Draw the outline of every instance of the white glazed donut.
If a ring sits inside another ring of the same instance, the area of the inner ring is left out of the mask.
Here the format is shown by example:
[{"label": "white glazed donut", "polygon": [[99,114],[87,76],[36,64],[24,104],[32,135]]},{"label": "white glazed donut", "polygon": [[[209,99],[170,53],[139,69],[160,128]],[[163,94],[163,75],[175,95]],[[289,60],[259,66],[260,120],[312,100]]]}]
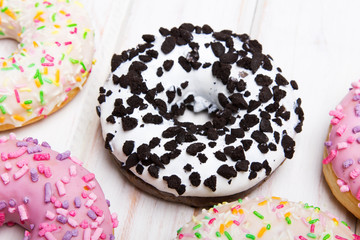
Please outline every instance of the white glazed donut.
[{"label": "white glazed donut", "polygon": [[[195,27],[191,24],[182,24],[180,28],[160,29],[162,36],[144,35],[145,43],[135,48],[114,56],[112,60],[112,75],[100,90],[98,111],[101,115],[101,124],[107,148],[111,150],[122,166],[121,170],[139,187],[157,196],[173,201],[178,201],[195,206],[201,206],[239,197],[238,193],[243,192],[261,182],[287,158],[293,158],[295,142],[293,138],[296,132],[301,132],[303,117],[300,100],[296,95],[297,85],[295,81],[288,81],[283,77],[279,68],[274,67],[271,57],[262,53],[262,46],[255,40],[250,40],[247,35],[238,35],[226,30],[214,33],[209,26]],[[193,120],[183,116],[191,111],[197,113]],[[198,112],[208,112],[203,115]]]},{"label": "white glazed donut", "polygon": [[203,209],[199,215],[193,217],[192,221],[187,224],[178,230],[176,239],[186,240],[191,239],[201,239],[205,240],[214,239],[222,239],[226,240],[237,239],[243,239],[252,240],[256,239],[269,240],[306,240],[315,239],[328,240],[333,239],[348,240],[352,239],[356,240],[360,238],[351,231],[349,226],[343,221],[329,213],[321,210],[317,207],[312,206],[308,204],[291,202],[277,197],[261,198],[252,199],[248,198],[234,202],[216,206],[209,210]]},{"label": "white glazed donut", "polygon": [[7,58],[0,58],[0,130],[4,130],[22,126],[38,120],[62,107],[66,103],[73,98],[85,82],[92,67],[94,48],[94,35],[90,21],[81,2],[72,0],[66,1],[49,0],[45,1],[19,0],[0,0],[0,11],[0,38],[11,38],[19,42],[18,49]]}]

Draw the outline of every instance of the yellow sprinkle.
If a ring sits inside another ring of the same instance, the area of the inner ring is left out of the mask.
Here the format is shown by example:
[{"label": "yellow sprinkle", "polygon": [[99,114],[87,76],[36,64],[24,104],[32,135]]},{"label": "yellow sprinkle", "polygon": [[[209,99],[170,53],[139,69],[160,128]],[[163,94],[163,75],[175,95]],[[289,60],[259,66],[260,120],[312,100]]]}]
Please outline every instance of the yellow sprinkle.
[{"label": "yellow sprinkle", "polygon": [[55,82],[58,83],[60,82],[60,71],[58,68],[56,71],[55,78]]},{"label": "yellow sprinkle", "polygon": [[27,109],[31,109],[31,107],[32,106],[28,105],[22,103],[21,105],[24,109],[29,110]]},{"label": "yellow sprinkle", "polygon": [[97,60],[95,59],[93,59],[92,64],[93,65],[95,65]]},{"label": "yellow sprinkle", "polygon": [[286,217],[289,217],[291,216],[291,214],[292,213],[288,212],[284,215],[286,219]]},{"label": "yellow sprinkle", "polygon": [[2,67],[6,67],[7,66],[7,62],[4,61],[2,65],[4,66]]},{"label": "yellow sprinkle", "polygon": [[72,22],[71,18],[70,20],[69,18],[67,21],[67,24],[71,24]]},{"label": "yellow sprinkle", "polygon": [[59,33],[59,31],[54,31],[53,30],[52,35],[55,35]]},{"label": "yellow sprinkle", "polygon": [[264,201],[257,204],[260,206],[264,206],[263,205],[267,204],[267,200]]},{"label": "yellow sprinkle", "polygon": [[0,123],[3,123],[5,119],[5,117],[3,116],[1,117],[0,118]]},{"label": "yellow sprinkle", "polygon": [[266,230],[266,227],[262,227],[259,232],[258,231],[257,237],[261,238],[264,234]]},{"label": "yellow sprinkle", "polygon": [[22,92],[30,92],[33,90],[30,88],[20,88],[19,91]]},{"label": "yellow sprinkle", "polygon": [[56,25],[53,26],[56,28],[61,28],[61,26],[56,24]]},{"label": "yellow sprinkle", "polygon": [[27,49],[23,48],[22,51],[27,52]]},{"label": "yellow sprinkle", "polygon": [[16,20],[17,19],[16,15],[10,10],[8,8],[5,12],[5,14],[6,14],[12,18],[12,19]]},{"label": "yellow sprinkle", "polygon": [[320,209],[319,208],[315,208],[314,212],[315,210],[315,213],[319,213],[320,211]]},{"label": "yellow sprinkle", "polygon": [[224,224],[221,224],[220,227],[219,231],[222,235],[224,233],[225,229]]},{"label": "yellow sprinkle", "polygon": [[278,197],[273,196],[272,199],[277,200],[282,200],[280,199],[282,198]]},{"label": "yellow sprinkle", "polygon": [[41,84],[39,80],[37,79],[35,79],[35,83],[38,88],[40,88]]},{"label": "yellow sprinkle", "polygon": [[11,116],[16,120],[19,121],[25,121],[25,118],[19,115],[15,115]]},{"label": "yellow sprinkle", "polygon": [[331,219],[333,220],[336,226],[338,226],[339,223],[337,219],[335,218]]},{"label": "yellow sprinkle", "polygon": [[68,56],[72,50],[73,46],[72,48],[72,45],[70,45],[69,48],[68,48],[66,53],[67,53]]},{"label": "yellow sprinkle", "polygon": [[34,41],[33,40],[33,44],[36,49],[38,46],[38,44]]},{"label": "yellow sprinkle", "polygon": [[312,220],[311,217],[307,217],[306,220],[308,222]]},{"label": "yellow sprinkle", "polygon": [[83,6],[80,2],[76,1],[74,3],[81,7],[82,9],[83,7]]},{"label": "yellow sprinkle", "polygon": [[278,204],[283,204],[284,205],[288,204],[288,201],[282,201]]},{"label": "yellow sprinkle", "polygon": [[232,210],[232,214],[235,215],[238,213],[237,209],[233,208]]},{"label": "yellow sprinkle", "polygon": [[86,78],[89,73],[87,72],[89,71],[85,72],[86,73],[82,74],[82,78]]},{"label": "yellow sprinkle", "polygon": [[81,80],[82,80],[80,76],[76,76],[76,80],[77,82],[81,82]]},{"label": "yellow sprinkle", "polygon": [[230,221],[226,223],[225,227],[228,228],[233,224],[233,221]]},{"label": "yellow sprinkle", "polygon": [[0,7],[3,7],[3,1],[5,0],[0,0]]},{"label": "yellow sprinkle", "polygon": [[49,68],[45,67],[44,68],[43,74],[46,75],[48,74],[48,69]]},{"label": "yellow sprinkle", "polygon": [[59,12],[64,15],[66,15],[66,12],[62,10],[59,11]]},{"label": "yellow sprinkle", "polygon": [[243,209],[239,209],[238,211],[240,214],[244,214],[244,213]]}]

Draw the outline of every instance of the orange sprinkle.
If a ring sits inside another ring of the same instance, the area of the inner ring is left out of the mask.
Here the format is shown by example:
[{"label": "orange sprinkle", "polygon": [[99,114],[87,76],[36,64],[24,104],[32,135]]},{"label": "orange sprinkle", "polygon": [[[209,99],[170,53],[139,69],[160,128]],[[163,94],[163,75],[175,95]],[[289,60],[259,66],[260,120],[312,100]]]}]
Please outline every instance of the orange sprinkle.
[{"label": "orange sprinkle", "polygon": [[38,46],[38,44],[34,41],[33,40],[33,44],[36,49]]},{"label": "orange sprinkle", "polygon": [[75,78],[77,82],[81,82],[81,77],[80,76],[76,76],[76,78]]},{"label": "orange sprinkle", "polygon": [[48,68],[46,67],[44,67],[44,72],[43,70],[44,75],[47,75],[48,73]]},{"label": "orange sprinkle", "polygon": [[0,25],[1,23],[1,15],[0,17]]},{"label": "orange sprinkle", "polygon": [[282,204],[285,205],[289,203],[286,201],[282,201],[278,204]]},{"label": "orange sprinkle", "polygon": [[1,117],[0,118],[0,123],[3,123],[5,121],[5,117],[3,116]]},{"label": "orange sprinkle", "polygon": [[0,7],[3,7],[3,0],[0,0]]},{"label": "orange sprinkle", "polygon": [[263,200],[265,201],[258,203],[259,206],[263,206],[263,205],[267,204],[267,200]]},{"label": "orange sprinkle", "polygon": [[21,105],[24,109],[28,110],[32,108],[30,107],[32,106],[28,105],[22,103]]},{"label": "orange sprinkle", "polygon": [[224,224],[221,224],[220,227],[219,231],[222,235],[224,233],[225,229]]},{"label": "orange sprinkle", "polygon": [[335,218],[332,219],[337,227],[338,223],[339,224],[338,220]]},{"label": "orange sprinkle", "polygon": [[17,33],[17,34],[20,38],[21,34],[21,33]]},{"label": "orange sprinkle", "polygon": [[25,121],[25,118],[19,115],[15,115],[11,116],[16,120],[19,121]]},{"label": "orange sprinkle", "polygon": [[291,214],[292,213],[288,212],[284,215],[286,219],[286,217],[289,217],[291,216]]},{"label": "orange sprinkle", "polygon": [[40,88],[41,84],[39,80],[37,79],[35,79],[35,83],[38,88]]},{"label": "orange sprinkle", "polygon": [[53,26],[56,28],[61,28],[61,26],[56,24],[56,25]]},{"label": "orange sprinkle", "polygon": [[12,19],[16,20],[17,19],[16,15],[10,10],[8,8],[5,12],[5,14],[6,14],[12,18]]},{"label": "orange sprinkle", "polygon": [[238,211],[240,214],[244,214],[244,213],[243,209],[239,209]]},{"label": "orange sprinkle", "polygon": [[264,234],[266,230],[266,227],[262,227],[259,232],[258,231],[257,237],[261,238]]},{"label": "orange sprinkle", "polygon": [[59,11],[59,12],[64,15],[66,15],[66,12],[62,10]]},{"label": "orange sprinkle", "polygon": [[225,227],[228,228],[233,224],[233,221],[230,221],[226,223]]},{"label": "orange sprinkle", "polygon": [[235,215],[238,213],[237,209],[233,208],[232,210],[232,214]]},{"label": "orange sprinkle", "polygon": [[4,66],[2,67],[6,67],[7,66],[7,62],[5,60],[2,65]]},{"label": "orange sprinkle", "polygon": [[33,20],[36,21],[34,20],[39,20],[42,21],[40,20],[44,18],[39,17],[45,12],[41,11],[38,11],[40,12],[36,12],[38,13],[34,16]]},{"label": "orange sprinkle", "polygon": [[56,71],[55,78],[55,82],[58,83],[60,82],[60,71],[58,68]]},{"label": "orange sprinkle", "polygon": [[277,200],[282,200],[280,199],[282,198],[278,197],[273,196],[272,199]]}]

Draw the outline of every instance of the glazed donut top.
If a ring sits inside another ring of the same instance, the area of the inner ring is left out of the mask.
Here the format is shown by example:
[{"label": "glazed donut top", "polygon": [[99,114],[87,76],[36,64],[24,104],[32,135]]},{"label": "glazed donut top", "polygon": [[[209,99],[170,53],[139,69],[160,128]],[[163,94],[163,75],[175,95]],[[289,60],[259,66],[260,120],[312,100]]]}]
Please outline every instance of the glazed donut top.
[{"label": "glazed donut top", "polygon": [[7,58],[0,58],[0,123],[12,125],[16,127],[20,126],[29,120],[35,117],[49,114],[57,106],[66,100],[68,92],[83,85],[91,71],[94,51],[94,34],[90,22],[82,5],[79,1],[70,0],[64,1],[49,0],[45,1],[13,0],[1,0],[0,5],[0,38],[11,38],[19,42],[18,49]]},{"label": "glazed donut top", "polygon": [[214,239],[224,239],[229,240],[234,239],[247,239],[282,240],[331,239],[336,239],[347,240],[360,238],[352,232],[347,224],[331,214],[320,210],[320,208],[301,203],[295,203],[276,197],[269,198],[260,198],[252,199],[248,198],[234,202],[216,206],[209,210],[203,209],[199,216],[194,216],[190,222],[178,230],[177,239],[201,239],[205,240]]},{"label": "glazed donut top", "polygon": [[338,184],[341,192],[346,192],[351,191],[352,195],[356,197],[360,202],[360,160],[359,155],[360,133],[360,126],[359,122],[360,116],[360,81],[352,83],[352,88],[337,107],[335,110],[330,111],[330,115],[334,118],[330,121],[332,126],[328,140],[324,145],[327,147],[328,155],[323,161],[324,164],[331,163],[334,171],[338,179]]},{"label": "glazed donut top", "polygon": [[[177,28],[170,29],[160,28],[161,36],[143,35],[145,43],[112,58],[112,75],[100,90],[98,113],[101,114],[101,124],[106,142],[105,145],[126,168],[159,190],[171,193],[177,196],[226,196],[243,191],[255,185],[267,176],[286,158],[292,158],[295,144],[292,137],[301,130],[304,117],[301,107],[301,99],[297,98],[294,90],[299,89],[295,81],[288,81],[282,76],[280,68],[274,68],[271,57],[262,53],[262,46],[255,40],[250,40],[247,35],[237,35],[228,30],[215,32],[207,25],[195,27],[191,24],[184,24]],[[195,117],[185,115],[191,112],[197,113]]]},{"label": "glazed donut top", "polygon": [[31,239],[43,239],[52,240],[61,239],[66,240],[75,239],[92,240],[101,239],[114,240],[113,229],[118,224],[116,215],[111,215],[109,209],[109,203],[106,199],[94,175],[81,166],[81,162],[74,157],[70,156],[70,151],[59,153],[52,150],[47,142],[39,144],[37,140],[32,138],[27,138],[21,141],[15,139],[14,134],[9,137],[0,137],[1,168],[0,166],[0,226],[6,223],[11,224],[16,223],[26,229],[24,240]]}]

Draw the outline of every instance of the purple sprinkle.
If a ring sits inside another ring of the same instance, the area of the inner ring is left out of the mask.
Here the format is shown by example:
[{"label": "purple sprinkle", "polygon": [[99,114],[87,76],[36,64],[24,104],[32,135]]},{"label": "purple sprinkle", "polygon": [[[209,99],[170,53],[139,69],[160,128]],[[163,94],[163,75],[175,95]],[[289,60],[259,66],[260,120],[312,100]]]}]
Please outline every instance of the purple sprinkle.
[{"label": "purple sprinkle", "polygon": [[66,159],[70,157],[71,152],[69,150],[67,151],[63,152],[65,153],[59,153],[56,157],[56,159],[61,161]]},{"label": "purple sprinkle", "polygon": [[38,143],[38,139],[33,139],[33,143],[37,145]]},{"label": "purple sprinkle", "polygon": [[0,200],[0,211],[7,207],[7,203],[6,202],[2,200],[1,202]]},{"label": "purple sprinkle", "polygon": [[15,207],[16,205],[16,201],[14,199],[10,199],[9,202],[9,206],[11,207]]},{"label": "purple sprinkle", "polygon": [[28,236],[24,236],[23,240],[30,240],[30,237]]},{"label": "purple sprinkle", "polygon": [[59,215],[57,217],[57,221],[63,224],[66,224],[67,222],[67,218],[65,216]]},{"label": "purple sprinkle", "polygon": [[48,143],[44,141],[45,142],[42,142],[41,146],[48,148],[52,148],[51,147]]},{"label": "purple sprinkle", "polygon": [[25,203],[23,204],[28,204],[30,199],[28,198],[30,197],[24,197],[23,202]]},{"label": "purple sprinkle", "polygon": [[41,147],[38,145],[36,145],[32,147],[28,147],[27,149],[27,153],[30,154],[37,153],[42,151]]},{"label": "purple sprinkle", "polygon": [[78,235],[79,234],[77,229],[73,229],[75,230],[72,230],[72,235],[73,237],[77,237]]},{"label": "purple sprinkle", "polygon": [[81,206],[81,201],[80,197],[75,197],[74,202],[76,208],[80,208]]},{"label": "purple sprinkle", "polygon": [[110,207],[110,202],[107,198],[106,200],[107,206]]},{"label": "purple sprinkle", "polygon": [[115,240],[115,238],[113,234],[110,234],[110,240]]},{"label": "purple sprinkle", "polygon": [[72,232],[71,231],[67,231],[63,237],[62,240],[70,240],[72,237]]},{"label": "purple sprinkle", "polygon": [[90,209],[87,213],[87,214],[92,220],[96,220],[97,216],[94,211]]},{"label": "purple sprinkle", "polygon": [[45,203],[49,203],[51,201],[51,197],[52,193],[51,185],[48,181],[46,184],[45,182]]},{"label": "purple sprinkle", "polygon": [[327,147],[331,147],[332,146],[332,142],[331,141],[327,141],[323,144]]},{"label": "purple sprinkle", "polygon": [[31,137],[29,137],[24,140],[27,142],[32,142],[33,138]]},{"label": "purple sprinkle", "polygon": [[356,101],[360,100],[360,96],[358,95],[354,95],[352,100],[355,101]]},{"label": "purple sprinkle", "polygon": [[30,174],[32,182],[37,182],[39,177],[37,170],[34,168],[33,168],[30,170]]},{"label": "purple sprinkle", "polygon": [[23,141],[20,141],[16,143],[16,146],[19,147],[27,147],[28,145],[28,143]]},{"label": "purple sprinkle", "polygon": [[62,203],[62,208],[67,209],[69,208],[69,204],[68,200],[64,200]]},{"label": "purple sprinkle", "polygon": [[345,169],[349,167],[354,163],[353,159],[348,159],[344,161],[343,164],[343,168],[345,168]]},{"label": "purple sprinkle", "polygon": [[359,132],[360,132],[360,125],[356,126],[352,129],[353,134],[354,133],[355,134]]},{"label": "purple sprinkle", "polygon": [[360,117],[360,104],[357,104],[354,109],[355,111],[355,115],[358,117]]}]

